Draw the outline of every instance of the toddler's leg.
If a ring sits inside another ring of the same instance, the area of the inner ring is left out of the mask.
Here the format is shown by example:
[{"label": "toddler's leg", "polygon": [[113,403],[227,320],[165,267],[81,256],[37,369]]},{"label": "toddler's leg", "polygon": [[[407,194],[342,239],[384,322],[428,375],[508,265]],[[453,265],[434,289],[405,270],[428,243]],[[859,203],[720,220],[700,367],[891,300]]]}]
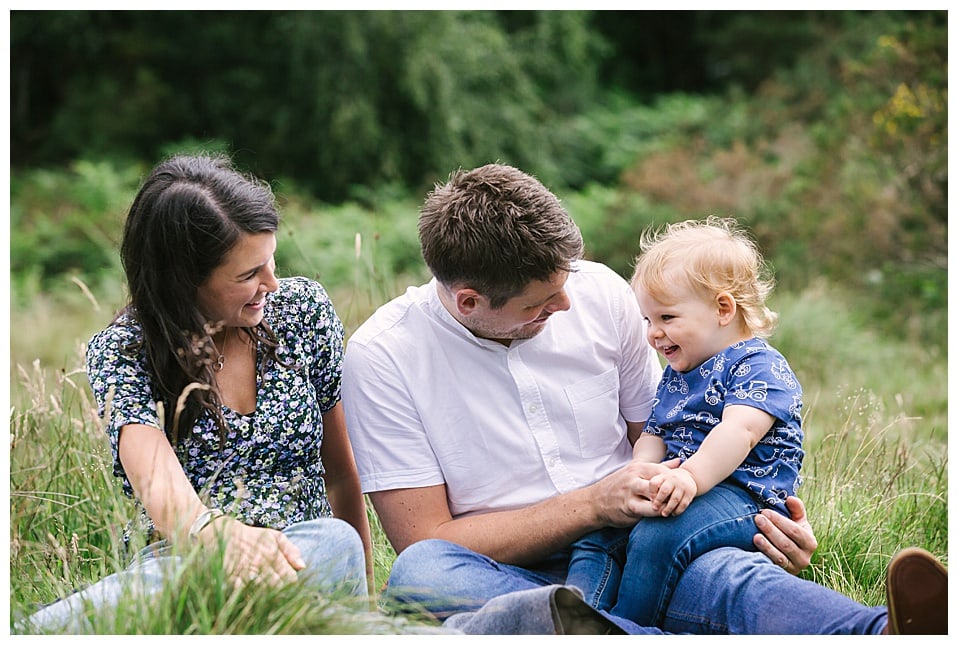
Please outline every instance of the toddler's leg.
[{"label": "toddler's leg", "polygon": [[572,546],[566,585],[575,587],[582,591],[585,601],[596,609],[609,610],[615,604],[625,559],[625,548],[628,542],[630,529],[605,528],[590,533],[576,541]]},{"label": "toddler's leg", "polygon": [[752,539],[756,531],[753,517],[759,510],[758,505],[747,492],[735,486],[720,484],[707,493],[695,499],[683,514],[666,518],[643,518],[634,528],[630,537],[626,563],[616,605],[611,613],[644,625],[660,625],[678,580],[692,561],[699,556],[715,548],[729,546],[747,550],[754,550]]}]

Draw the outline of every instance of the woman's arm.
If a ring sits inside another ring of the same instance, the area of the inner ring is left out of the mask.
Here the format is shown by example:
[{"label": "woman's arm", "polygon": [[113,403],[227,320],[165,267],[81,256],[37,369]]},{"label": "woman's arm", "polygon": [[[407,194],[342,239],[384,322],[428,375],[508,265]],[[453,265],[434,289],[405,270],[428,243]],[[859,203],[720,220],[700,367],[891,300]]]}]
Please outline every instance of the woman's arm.
[{"label": "woman's arm", "polygon": [[[164,433],[156,427],[139,424],[131,424],[121,427],[119,437],[119,458],[136,495],[141,502],[160,533],[173,543],[188,541],[190,528],[193,522],[206,508],[193,488]],[[257,576],[269,584],[296,580],[296,571],[305,566],[298,549],[279,531],[248,526],[232,518],[224,516],[210,523],[196,536],[199,541],[209,546],[218,544],[220,539],[225,542],[224,562],[236,585]]]},{"label": "woman's arm", "polygon": [[337,403],[334,407],[323,415],[324,428],[321,455],[326,472],[325,477],[328,497],[335,516],[346,521],[354,527],[362,539],[366,558],[366,568],[370,592],[373,593],[373,560],[371,535],[365,503],[361,490],[360,481],[346,427],[345,416],[341,403]]},{"label": "woman's arm", "polygon": [[188,537],[188,532],[192,523],[205,507],[186,476],[167,438],[159,428],[139,424],[131,424],[122,427],[119,432],[119,458],[137,497],[143,505],[158,531],[171,542],[184,542]]}]

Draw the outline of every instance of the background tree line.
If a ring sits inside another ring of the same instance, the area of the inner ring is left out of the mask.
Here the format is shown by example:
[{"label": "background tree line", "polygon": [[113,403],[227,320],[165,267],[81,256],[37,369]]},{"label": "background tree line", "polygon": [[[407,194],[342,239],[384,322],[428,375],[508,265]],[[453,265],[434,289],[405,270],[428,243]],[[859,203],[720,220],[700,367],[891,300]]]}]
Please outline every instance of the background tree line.
[{"label": "background tree line", "polygon": [[12,13],[12,157],[14,165],[61,162],[79,157],[108,155],[153,158],[172,141],[214,139],[228,142],[242,161],[267,175],[293,177],[324,200],[346,198],[352,185],[372,186],[392,182],[416,186],[456,167],[500,156],[574,186],[581,177],[564,175],[562,154],[573,144],[568,120],[607,103],[610,92],[625,91],[640,100],[671,92],[710,93],[735,85],[750,91],[774,70],[817,42],[816,28],[853,21],[853,16],[823,12],[590,12],[534,11],[445,12],[421,11],[226,11],[68,11]]},{"label": "background tree line", "polygon": [[[946,305],[947,173],[947,12],[727,11],[17,11],[11,13],[11,158],[13,173],[14,274],[50,276],[112,268],[117,224],[109,189],[134,186],[146,167],[171,151],[195,148],[227,150],[240,165],[306,199],[378,209],[395,196],[416,199],[453,169],[502,160],[532,172],[574,205],[592,255],[628,274],[638,232],[648,224],[715,213],[738,216],[756,232],[785,288],[799,288],[820,275],[872,297],[880,321],[910,325],[917,336],[942,327]],[[67,182],[59,191],[82,193],[69,206],[50,204],[50,182]],[[54,168],[73,168],[67,178],[48,175]],[[89,195],[90,181],[100,186],[99,197]]]}]

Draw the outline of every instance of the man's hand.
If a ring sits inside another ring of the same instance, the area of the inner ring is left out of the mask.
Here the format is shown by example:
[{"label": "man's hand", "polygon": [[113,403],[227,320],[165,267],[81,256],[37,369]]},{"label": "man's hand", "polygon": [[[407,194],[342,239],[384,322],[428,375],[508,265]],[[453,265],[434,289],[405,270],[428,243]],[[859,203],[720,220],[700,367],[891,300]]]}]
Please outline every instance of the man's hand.
[{"label": "man's hand", "polygon": [[803,502],[798,497],[788,497],[785,502],[792,519],[769,509],[763,510],[754,520],[760,532],[753,537],[754,545],[773,562],[790,573],[797,574],[810,564],[811,557],[817,547],[817,542],[807,517]]},{"label": "man's hand", "polygon": [[661,513],[653,505],[652,499],[654,492],[650,486],[650,481],[653,477],[665,473],[679,465],[679,459],[664,463],[654,463],[632,460],[625,466],[591,486],[592,498],[596,505],[596,514],[603,526],[628,527],[633,526],[640,518],[657,516]]}]

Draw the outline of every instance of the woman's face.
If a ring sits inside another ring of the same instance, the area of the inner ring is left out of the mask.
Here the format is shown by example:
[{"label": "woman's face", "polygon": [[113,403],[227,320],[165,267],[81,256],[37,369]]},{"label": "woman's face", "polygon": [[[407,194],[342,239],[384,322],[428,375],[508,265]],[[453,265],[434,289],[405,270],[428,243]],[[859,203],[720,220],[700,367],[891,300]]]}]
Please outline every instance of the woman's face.
[{"label": "woman's face", "polygon": [[264,315],[265,295],[278,289],[278,283],[274,273],[275,265],[273,257],[276,247],[275,233],[270,232],[250,234],[243,234],[206,281],[197,291],[197,308],[212,322],[220,322],[227,327],[253,327],[261,321]]}]

